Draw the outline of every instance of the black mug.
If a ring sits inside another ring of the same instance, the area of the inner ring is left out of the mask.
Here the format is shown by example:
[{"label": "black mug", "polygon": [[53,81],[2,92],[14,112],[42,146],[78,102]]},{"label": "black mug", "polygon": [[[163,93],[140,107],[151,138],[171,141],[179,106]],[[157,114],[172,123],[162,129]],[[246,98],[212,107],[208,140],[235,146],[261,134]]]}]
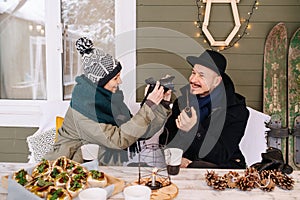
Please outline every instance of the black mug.
[{"label": "black mug", "polygon": [[169,165],[167,165],[167,171],[169,175],[177,175],[179,173],[180,169],[180,165],[175,166]]},{"label": "black mug", "polygon": [[177,175],[179,173],[180,169],[180,165],[181,163],[183,150],[178,148],[168,148],[164,150],[164,154],[167,167],[167,171],[169,175]]}]

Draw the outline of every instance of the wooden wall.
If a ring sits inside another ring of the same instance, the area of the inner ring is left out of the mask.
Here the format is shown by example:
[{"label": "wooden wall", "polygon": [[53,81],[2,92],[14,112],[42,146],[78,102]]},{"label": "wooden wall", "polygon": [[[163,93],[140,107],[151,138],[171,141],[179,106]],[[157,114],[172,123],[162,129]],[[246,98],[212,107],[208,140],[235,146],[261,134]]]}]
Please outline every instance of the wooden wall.
[{"label": "wooden wall", "polygon": [[[137,44],[138,48],[137,53],[137,75],[138,101],[142,100],[144,80],[151,76],[157,79],[167,73],[176,73],[175,85],[177,89],[185,84],[191,69],[184,59],[185,55],[195,54],[200,55],[195,48],[186,46],[187,38],[191,38],[197,43],[205,48],[210,48],[207,44],[203,42],[203,36],[197,37],[198,29],[194,24],[197,19],[197,11],[196,0],[137,0]],[[221,52],[226,56],[228,63],[227,68],[227,72],[231,77],[235,84],[237,92],[245,96],[247,100],[247,105],[262,112],[263,60],[264,44],[267,36],[272,27],[280,22],[286,22],[288,33],[288,38],[290,38],[294,32],[300,25],[300,0],[260,0],[257,11],[255,9],[250,21],[251,28],[246,31],[250,34],[243,37],[239,42],[239,47],[234,47]],[[231,30],[233,25],[232,16],[229,4],[212,4],[212,6],[209,29],[216,40],[223,40]],[[246,19],[252,7],[254,0],[242,0],[238,3],[238,7],[240,18]],[[154,31],[143,31],[147,27],[153,27],[170,29],[182,33],[182,36],[170,33],[159,34]],[[176,49],[175,52],[168,51],[168,49]],[[162,46],[168,46],[165,50]]]},{"label": "wooden wall", "polygon": [[28,162],[28,158],[29,152],[28,145],[26,141],[26,138],[36,132],[38,128],[31,128],[19,127],[21,128],[13,127],[0,127],[0,162]]}]

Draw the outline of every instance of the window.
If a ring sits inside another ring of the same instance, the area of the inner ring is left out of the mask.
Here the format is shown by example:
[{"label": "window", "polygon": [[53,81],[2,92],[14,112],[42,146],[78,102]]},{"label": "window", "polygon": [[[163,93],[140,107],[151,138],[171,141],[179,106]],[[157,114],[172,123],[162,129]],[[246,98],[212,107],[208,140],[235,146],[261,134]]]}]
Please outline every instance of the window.
[{"label": "window", "polygon": [[[63,26],[73,24],[63,21],[64,17],[62,6],[75,1],[57,0],[46,1],[38,0],[30,0],[24,1],[12,0],[10,1],[0,1],[0,42],[1,54],[0,65],[1,73],[0,82],[1,86],[0,97],[0,126],[12,126],[35,127],[39,126],[43,116],[47,116],[47,111],[42,112],[41,105],[51,102],[61,102],[70,98],[71,90],[66,87],[74,85],[74,77],[80,73],[78,66],[78,58],[74,51],[72,43],[75,39],[70,31],[75,27]],[[108,46],[115,45],[115,50],[111,50],[121,62],[123,66],[122,72],[125,80],[122,88],[127,96],[125,101],[130,102],[135,98],[135,55],[135,1],[126,2],[121,0],[100,0],[110,5],[109,2],[114,2],[115,12],[115,37]],[[36,14],[41,12],[39,22],[21,18],[17,13],[29,6],[30,14]],[[8,42],[7,36],[19,38],[13,40],[14,47],[6,48]],[[9,23],[9,27],[4,24],[9,19],[15,23]],[[91,3],[100,3],[96,0],[90,0]],[[87,33],[94,31],[89,26]],[[10,63],[17,67],[14,71],[12,68]],[[134,102],[129,106],[137,106]],[[31,9],[37,8],[36,12]],[[14,6],[7,4],[14,3]],[[83,3],[87,1],[77,1]],[[35,30],[35,34],[30,33]],[[9,84],[5,83],[10,80]]]},{"label": "window", "polygon": [[78,1],[61,0],[61,12],[63,28],[63,68],[64,96],[64,100],[69,100],[71,97],[72,90],[75,84],[75,77],[82,74],[81,57],[78,53],[75,46],[76,40],[81,37],[87,37],[93,41],[95,47],[101,48],[106,52],[114,56],[115,56],[115,0],[100,0],[102,1],[90,0],[83,1],[77,0]]},{"label": "window", "polygon": [[0,64],[1,68],[1,82],[0,99],[46,99],[46,90],[45,71],[46,67],[45,62],[46,51],[45,36],[45,22],[44,1],[34,1],[32,0],[24,2],[11,0],[13,1],[4,1],[0,3],[1,15],[1,32],[0,36],[1,56]]}]

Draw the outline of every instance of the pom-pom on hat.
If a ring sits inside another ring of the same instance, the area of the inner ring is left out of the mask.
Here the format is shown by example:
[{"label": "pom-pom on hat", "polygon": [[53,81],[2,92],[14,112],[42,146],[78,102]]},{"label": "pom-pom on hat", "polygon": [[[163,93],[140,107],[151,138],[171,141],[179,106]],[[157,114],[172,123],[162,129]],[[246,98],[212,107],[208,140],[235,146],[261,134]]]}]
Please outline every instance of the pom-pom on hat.
[{"label": "pom-pom on hat", "polygon": [[214,71],[218,74],[223,75],[225,72],[226,67],[227,63],[226,59],[221,53],[211,50],[205,50],[199,57],[193,56],[188,56],[186,59],[188,63],[194,67],[195,64],[199,64],[204,66]]},{"label": "pom-pom on hat", "polygon": [[79,38],[76,42],[76,48],[81,55],[82,57],[82,65],[84,73],[84,75],[94,83],[101,87],[103,86],[111,79],[119,73],[122,67],[120,63],[120,62],[115,59],[109,54],[106,53],[100,49],[96,48],[94,48],[93,43],[91,40],[85,37],[81,37],[83,38]]}]

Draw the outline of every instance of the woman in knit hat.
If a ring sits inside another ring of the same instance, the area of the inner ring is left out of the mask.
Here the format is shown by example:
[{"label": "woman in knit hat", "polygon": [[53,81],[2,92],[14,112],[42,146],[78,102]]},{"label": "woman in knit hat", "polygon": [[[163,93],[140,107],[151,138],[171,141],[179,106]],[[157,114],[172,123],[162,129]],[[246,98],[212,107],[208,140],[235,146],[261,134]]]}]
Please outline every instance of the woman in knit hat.
[{"label": "woman in knit hat", "polygon": [[141,137],[150,137],[156,133],[163,125],[170,111],[168,104],[164,104],[171,99],[171,91],[164,93],[163,87],[157,83],[153,91],[149,94],[145,103],[133,117],[125,104],[123,94],[118,87],[122,82],[120,73],[122,68],[121,64],[110,55],[97,48],[94,48],[92,41],[87,38],[79,38],[76,43],[76,47],[82,57],[82,65],[84,74],[75,78],[77,83],[73,89],[71,102],[64,119],[63,125],[58,131],[58,138],[54,145],[54,150],[45,156],[46,159],[53,160],[61,156],[65,156],[77,162],[83,162],[81,146],[90,143],[99,145],[98,158],[101,165],[121,165],[128,160],[128,156],[126,149],[137,141]]}]

